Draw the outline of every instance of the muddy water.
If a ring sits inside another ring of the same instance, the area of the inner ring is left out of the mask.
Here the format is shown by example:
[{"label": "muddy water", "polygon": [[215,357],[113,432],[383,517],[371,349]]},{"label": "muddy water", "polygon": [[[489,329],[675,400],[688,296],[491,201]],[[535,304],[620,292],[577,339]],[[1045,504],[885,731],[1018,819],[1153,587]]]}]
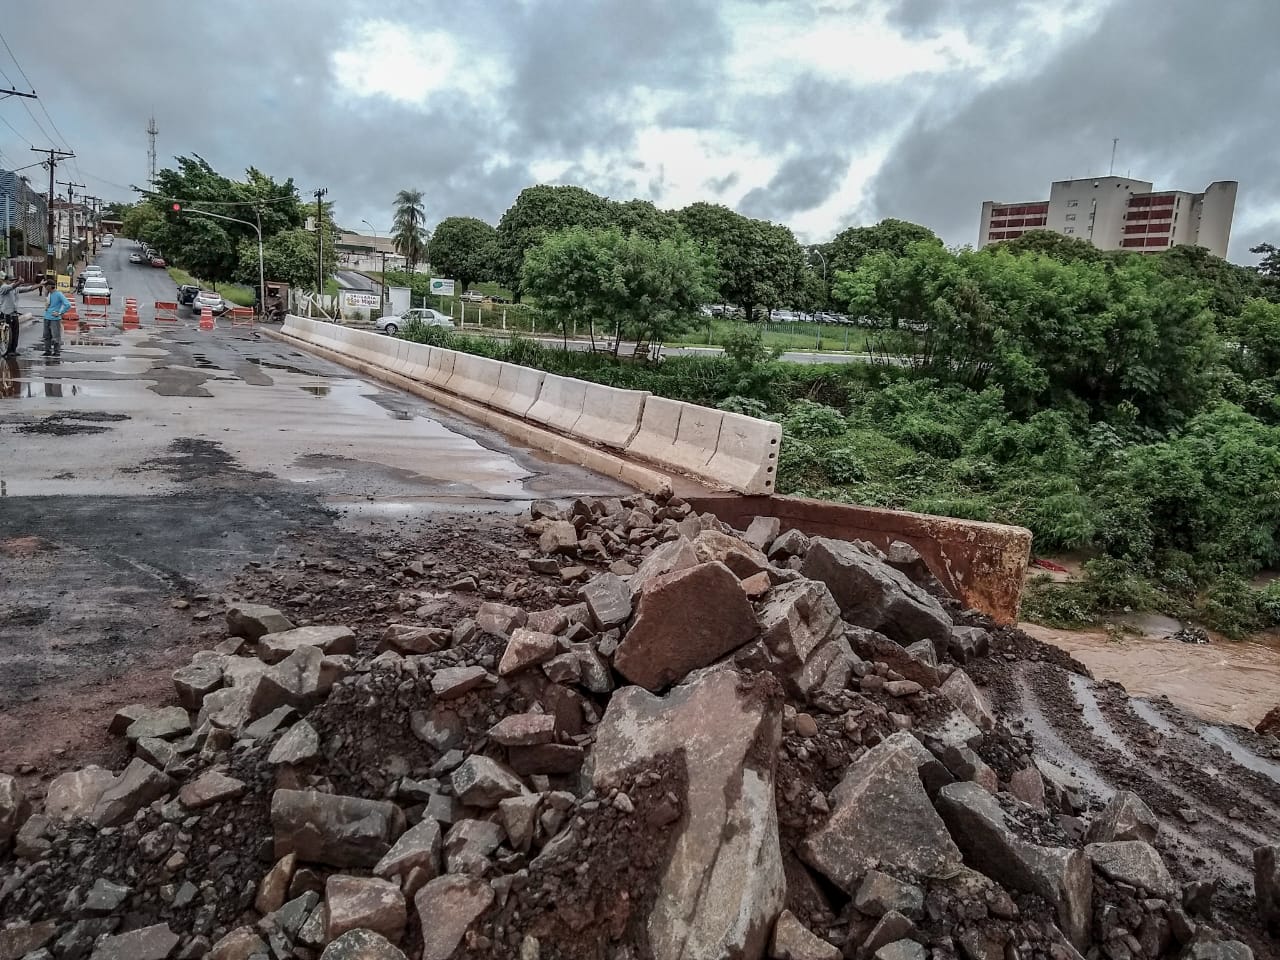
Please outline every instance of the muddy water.
[{"label": "muddy water", "polygon": [[1020,625],[1029,635],[1062,648],[1086,665],[1096,677],[1120,682],[1130,694],[1145,697],[1167,696],[1171,701],[1207,719],[1253,727],[1273,707],[1280,703],[1280,637],[1272,636],[1244,642],[1219,641],[1204,645],[1184,644],[1174,640],[1145,636],[1128,636],[1116,642],[1104,632],[1059,630],[1024,622]]}]

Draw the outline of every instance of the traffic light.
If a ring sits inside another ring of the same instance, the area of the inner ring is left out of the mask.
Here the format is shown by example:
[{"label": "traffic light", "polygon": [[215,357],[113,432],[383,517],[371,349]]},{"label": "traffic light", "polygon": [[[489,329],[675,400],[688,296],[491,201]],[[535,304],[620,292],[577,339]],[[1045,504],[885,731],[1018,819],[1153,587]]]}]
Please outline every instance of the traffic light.
[{"label": "traffic light", "polygon": [[172,210],[175,212],[181,212],[182,207],[180,203],[176,202],[172,204]]}]

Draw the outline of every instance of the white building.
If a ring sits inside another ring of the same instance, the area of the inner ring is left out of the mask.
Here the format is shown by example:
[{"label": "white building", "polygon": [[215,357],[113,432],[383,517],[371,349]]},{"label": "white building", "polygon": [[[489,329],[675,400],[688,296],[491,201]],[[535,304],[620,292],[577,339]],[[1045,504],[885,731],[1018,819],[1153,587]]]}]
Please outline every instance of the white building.
[{"label": "white building", "polygon": [[1110,176],[1053,182],[1049,199],[1014,203],[987,201],[982,206],[978,246],[1013,239],[1030,230],[1042,229],[1088,241],[1100,249],[1157,252],[1178,245],[1202,246],[1218,257],[1226,257],[1238,185],[1237,181],[1216,181],[1203,192],[1169,191],[1153,192],[1151,182],[1122,177]]}]

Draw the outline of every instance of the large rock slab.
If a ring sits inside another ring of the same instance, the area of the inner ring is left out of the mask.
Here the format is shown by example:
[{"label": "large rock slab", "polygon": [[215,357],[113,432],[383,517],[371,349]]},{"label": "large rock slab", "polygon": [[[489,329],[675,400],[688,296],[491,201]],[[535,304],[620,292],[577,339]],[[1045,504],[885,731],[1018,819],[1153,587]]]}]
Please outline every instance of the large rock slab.
[{"label": "large rock slab", "polygon": [[327,655],[352,654],[356,653],[356,636],[349,627],[338,625],[312,625],[264,635],[258,640],[258,657],[268,664],[279,663],[301,647],[308,646],[314,647]]},{"label": "large rock slab", "polygon": [[1177,889],[1171,876],[1158,852],[1149,843],[1139,840],[1120,841],[1088,844],[1084,851],[1096,869],[1113,882],[1124,883],[1144,891],[1150,896],[1173,901],[1177,895]]},{"label": "large rock slab", "polygon": [[231,605],[227,610],[226,619],[230,635],[256,642],[264,635],[292,630],[294,626],[284,614],[270,606],[248,603]]},{"label": "large rock slab", "polygon": [[614,667],[630,680],[654,692],[663,689],[692,671],[710,664],[753,639],[760,631],[756,616],[734,573],[722,563],[715,560],[654,578],[645,584],[639,596],[636,617],[614,656]]},{"label": "large rock slab", "polygon": [[831,591],[844,617],[852,623],[878,631],[905,645],[926,638],[941,642],[950,642],[952,620],[938,601],[880,558],[852,543],[826,538],[813,538],[800,571],[804,576],[825,583]]},{"label": "large rock slab", "polygon": [[1089,859],[1082,850],[1037,845],[1021,838],[1015,831],[997,799],[979,785],[968,781],[946,785],[939,793],[937,807],[968,864],[1008,888],[1040,895],[1055,908],[1061,929],[1080,951],[1089,946],[1092,900],[1092,876]]},{"label": "large rock slab", "polygon": [[414,899],[424,940],[422,960],[449,960],[468,929],[493,903],[496,895],[488,884],[475,878],[457,875],[436,878],[419,890]]},{"label": "large rock slab", "polygon": [[301,860],[343,868],[375,866],[405,829],[404,814],[394,803],[302,790],[279,789],[272,795],[271,812],[276,858],[293,852]]},{"label": "large rock slab", "polygon": [[173,933],[167,924],[157,924],[125,933],[107,937],[97,942],[90,960],[165,960],[172,955],[180,941],[179,936]]},{"label": "large rock slab", "polygon": [[328,917],[327,936],[333,940],[350,930],[369,929],[396,943],[402,936],[407,922],[407,911],[404,896],[397,884],[384,879],[335,875],[326,880],[325,897]]},{"label": "large rock slab", "polygon": [[116,826],[132,818],[138,810],[167,794],[174,787],[171,778],[142,759],[135,757],[125,769],[101,795],[89,818],[94,823],[100,827]]},{"label": "large rock slab", "polygon": [[774,792],[774,764],[781,735],[780,706],[770,679],[746,688],[744,676],[725,664],[695,673],[661,699],[635,686],[616,691],[597,730],[593,780],[599,792],[620,781],[627,769],[665,755],[683,751],[688,778],[687,796],[681,798],[684,814],[646,927],[656,960],[722,956],[759,957],[765,949],[771,926],[784,905],[786,887],[779,844]]},{"label": "large rock slab", "polygon": [[831,813],[826,822],[803,841],[799,851],[804,860],[850,894],[855,894],[868,869],[879,868],[935,879],[947,879],[959,873],[962,863],[961,853],[929,799],[919,770],[933,765],[934,757],[911,735],[903,731],[884,740],[853,763],[829,797]]},{"label": "large rock slab", "polygon": [[659,545],[644,559],[630,579],[629,586],[634,597],[640,593],[644,586],[657,577],[693,567],[698,564],[698,557],[695,549],[690,541],[682,537]]}]

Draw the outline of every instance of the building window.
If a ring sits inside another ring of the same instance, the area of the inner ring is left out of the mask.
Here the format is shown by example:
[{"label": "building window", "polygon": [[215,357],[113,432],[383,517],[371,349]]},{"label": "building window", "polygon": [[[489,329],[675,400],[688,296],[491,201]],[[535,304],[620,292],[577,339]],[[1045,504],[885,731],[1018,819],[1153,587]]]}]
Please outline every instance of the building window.
[{"label": "building window", "polygon": [[1064,218],[1068,221],[1076,221],[1076,214],[1067,214]]},{"label": "building window", "polygon": [[1066,206],[1070,208],[1078,206],[1078,200],[1071,200],[1066,203]]},{"label": "building window", "polygon": [[1074,234],[1074,227],[1065,227],[1064,230],[1064,234]]}]

